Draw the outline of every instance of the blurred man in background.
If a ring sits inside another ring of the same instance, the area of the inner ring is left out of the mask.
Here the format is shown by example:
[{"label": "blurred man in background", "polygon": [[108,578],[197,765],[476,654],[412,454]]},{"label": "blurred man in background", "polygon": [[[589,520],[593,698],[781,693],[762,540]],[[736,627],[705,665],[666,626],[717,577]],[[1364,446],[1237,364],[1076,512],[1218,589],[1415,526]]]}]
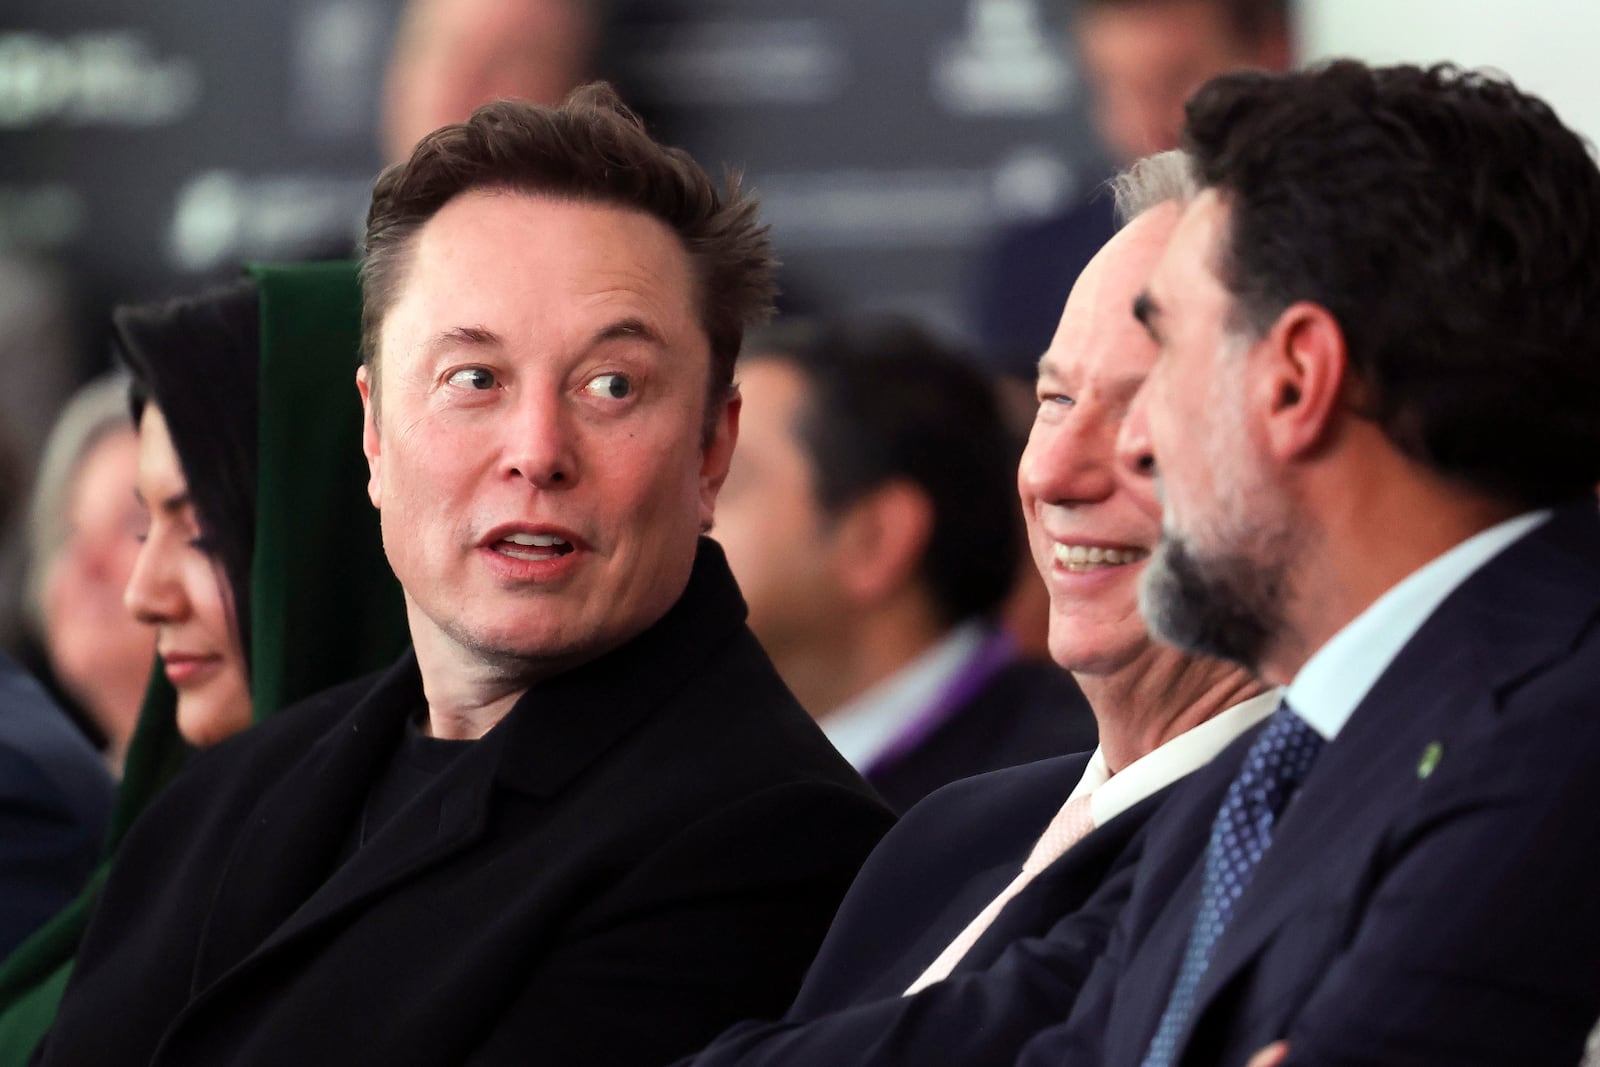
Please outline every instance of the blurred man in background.
[{"label": "blurred man in background", "polygon": [[[1082,76],[1091,93],[1091,117],[1107,150],[1118,165],[1177,146],[1185,99],[1211,76],[1237,69],[1283,70],[1289,66],[1292,54],[1288,0],[1075,0],[1069,25]],[[974,327],[982,355],[1004,372],[1031,382],[1034,362],[1049,344],[1061,305],[1078,274],[1114,231],[1112,198],[1098,185],[1060,213],[1003,230],[980,256],[975,277]]]},{"label": "blurred man in background", "polygon": [[0,654],[0,956],[6,955],[76,895],[92,872],[111,811],[114,783],[92,747],[32,677],[7,656]]},{"label": "blurred man in background", "polygon": [[69,401],[47,443],[30,506],[27,605],[56,682],[86,719],[85,726],[102,741],[105,759],[114,774],[120,775],[155,658],[156,633],[129,613],[123,599],[148,522],[135,495],[139,444],[129,410],[127,375],[112,372],[84,387]]},{"label": "blurred man in background", "polygon": [[545,105],[559,104],[575,87],[588,80],[600,33],[598,0],[411,0],[404,11],[385,81],[381,135],[386,159],[391,163],[405,158],[420,138],[440,126],[464,121],[476,106],[498,99],[518,99]]},{"label": "blurred man in background", "polygon": [[750,606],[750,624],[787,682],[839,750],[901,811],[938,786],[971,774],[1094,747],[1094,721],[1070,677],[1053,664],[1023,660],[994,617],[1019,572],[1023,541],[1012,484],[1016,455],[991,386],[976,369],[908,322],[863,320],[757,346],[741,374],[743,433],[722,498],[716,531]]}]

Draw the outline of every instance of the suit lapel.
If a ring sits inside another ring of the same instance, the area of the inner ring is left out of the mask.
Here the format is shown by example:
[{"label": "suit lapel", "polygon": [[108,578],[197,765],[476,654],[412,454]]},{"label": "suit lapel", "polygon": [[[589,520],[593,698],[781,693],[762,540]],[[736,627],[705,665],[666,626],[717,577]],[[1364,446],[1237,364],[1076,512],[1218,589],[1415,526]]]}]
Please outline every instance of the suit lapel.
[{"label": "suit lapel", "polygon": [[1106,877],[1140,829],[1173,789],[1170,785],[1139,802],[1081,839],[1039,874],[1010,901],[958,965],[957,970],[979,969],[990,965],[1012,943],[1020,939],[1044,935],[1059,921],[1077,911]]},{"label": "suit lapel", "polygon": [[414,655],[408,653],[351,709],[329,707],[329,717],[344,719],[338,728],[327,730],[298,762],[266,789],[241,827],[218,885],[197,956],[194,984],[197,991],[252,952],[321,886],[337,860],[365,802],[368,786],[396,746],[407,709],[415,707],[421,691]]},{"label": "suit lapel", "polygon": [[[1493,721],[1505,692],[1567,652],[1600,610],[1600,527],[1592,505],[1565,509],[1484,566],[1447,599],[1402,650],[1316,762],[1304,787],[1291,803],[1200,984],[1191,1030],[1213,996],[1257,955],[1280,926],[1308,903],[1308,870],[1357,876],[1389,827],[1408,814],[1425,777],[1417,768],[1425,748],[1437,741],[1448,754],[1454,738]],[[1340,856],[1341,866],[1330,872],[1329,856]]]},{"label": "suit lapel", "polygon": [[[569,783],[664,704],[720,646],[743,635],[744,604],[714,544],[703,539],[693,578],[682,597],[658,624],[611,653],[533,686],[498,724],[341,865],[337,862],[361,815],[369,791],[394,754],[408,716],[425,706],[414,654],[406,656],[349,714],[343,727],[324,734],[304,759],[265,791],[230,858],[198,958],[196,990],[239,961],[244,971],[474,844],[484,835],[497,785],[543,800],[555,798]],[[732,620],[707,628],[706,618]]]}]

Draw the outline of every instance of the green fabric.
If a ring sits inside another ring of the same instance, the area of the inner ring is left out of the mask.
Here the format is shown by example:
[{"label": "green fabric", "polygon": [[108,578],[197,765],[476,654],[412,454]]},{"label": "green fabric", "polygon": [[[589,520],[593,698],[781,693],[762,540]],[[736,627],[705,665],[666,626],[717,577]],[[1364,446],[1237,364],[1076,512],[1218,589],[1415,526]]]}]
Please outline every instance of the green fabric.
[{"label": "green fabric", "polygon": [[262,360],[256,541],[253,574],[252,689],[258,718],[330,686],[391,663],[409,640],[399,587],[382,554],[377,515],[366,494],[368,472],[361,448],[361,409],[354,376],[359,362],[360,293],[353,263],[330,263],[282,267],[252,267],[262,298]]},{"label": "green fabric", "polygon": [[[400,592],[382,554],[376,514],[366,496],[367,469],[360,450],[361,418],[354,376],[358,362],[360,295],[353,263],[248,268],[261,293],[261,363],[257,518],[252,581],[252,691],[256,721],[314,692],[389,664],[409,641]],[[176,729],[174,691],[160,672],[153,673],[130,750],[100,866],[81,896],[0,963],[0,1067],[21,1067],[50,1025],[90,914],[108,873],[110,860],[135,818],[177,771],[188,751]]]}]

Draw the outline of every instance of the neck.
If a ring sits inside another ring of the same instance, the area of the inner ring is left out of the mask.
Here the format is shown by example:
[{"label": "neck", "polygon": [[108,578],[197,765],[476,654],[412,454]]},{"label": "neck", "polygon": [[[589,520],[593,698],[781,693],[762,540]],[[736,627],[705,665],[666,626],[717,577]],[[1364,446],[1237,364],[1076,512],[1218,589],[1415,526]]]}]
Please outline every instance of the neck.
[{"label": "neck", "polygon": [[482,737],[507,714],[526,690],[508,694],[488,703],[477,705],[456,704],[442,705],[430,700],[426,731],[427,736],[445,740],[476,740]]},{"label": "neck", "polygon": [[1276,684],[1287,684],[1319,648],[1403,579],[1469,538],[1523,511],[1521,507],[1471,494],[1442,481],[1395,452],[1353,466],[1345,485],[1325,488],[1335,475],[1302,497],[1306,504],[1299,522],[1307,532],[1299,541],[1289,572],[1295,576],[1286,601],[1282,637],[1261,656],[1260,674]]},{"label": "neck", "polygon": [[1104,675],[1075,674],[1075,678],[1094,711],[1099,731],[1099,744],[1108,768],[1113,775],[1154,749],[1242,701],[1264,692],[1267,687],[1240,667],[1222,661],[1185,655],[1170,647],[1152,643],[1126,666]]},{"label": "neck", "polygon": [[428,736],[449,740],[477,740],[494,727],[509,711],[533,683],[563,668],[518,657],[493,658],[465,647],[438,629],[407,596],[408,618],[428,709],[426,728]]},{"label": "neck", "polygon": [[813,718],[821,722],[851,700],[908,666],[945,636],[945,631],[924,613],[891,612],[859,616],[851,627],[841,626],[825,640],[775,656],[783,679]]}]

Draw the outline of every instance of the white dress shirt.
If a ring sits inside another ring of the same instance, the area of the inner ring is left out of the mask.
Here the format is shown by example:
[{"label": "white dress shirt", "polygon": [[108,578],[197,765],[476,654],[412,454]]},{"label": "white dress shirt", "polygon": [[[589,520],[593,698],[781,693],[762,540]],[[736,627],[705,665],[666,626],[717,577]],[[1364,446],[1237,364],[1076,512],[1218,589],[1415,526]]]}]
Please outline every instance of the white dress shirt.
[{"label": "white dress shirt", "polygon": [[1477,533],[1416,570],[1387,591],[1319,648],[1298,672],[1287,689],[1286,699],[1294,712],[1328,741],[1332,741],[1393,659],[1448,596],[1485,563],[1550,517],[1551,510],[1527,512]]},{"label": "white dress shirt", "polygon": [[970,621],[957,626],[947,636],[900,670],[843,704],[819,721],[820,728],[841,754],[858,772],[869,768],[931,704],[935,703],[954,679],[983,646],[989,630],[981,621]]},{"label": "white dress shirt", "polygon": [[1248,729],[1271,714],[1281,698],[1281,691],[1273,689],[1232,706],[1208,720],[1165,742],[1114,775],[1110,773],[1101,749],[1097,747],[1067,802],[1087,792],[1096,827],[1103,826],[1112,818],[1207,763]]}]

